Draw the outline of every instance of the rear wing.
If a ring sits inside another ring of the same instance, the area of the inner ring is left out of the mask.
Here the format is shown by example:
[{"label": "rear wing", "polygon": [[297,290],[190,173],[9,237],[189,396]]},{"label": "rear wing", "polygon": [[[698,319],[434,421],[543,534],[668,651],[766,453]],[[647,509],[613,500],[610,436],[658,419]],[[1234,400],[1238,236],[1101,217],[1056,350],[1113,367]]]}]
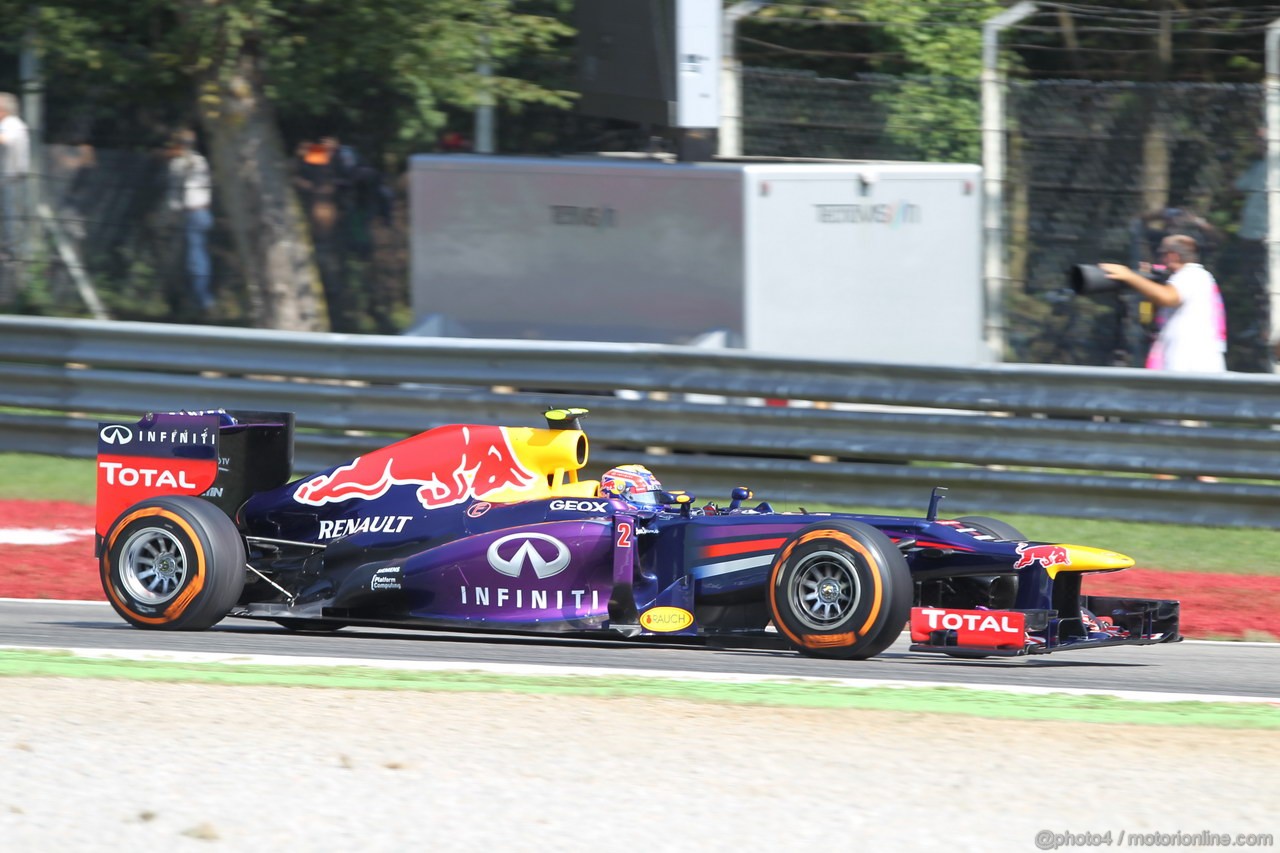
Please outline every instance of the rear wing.
[{"label": "rear wing", "polygon": [[196,495],[208,500],[232,518],[251,494],[285,484],[292,474],[294,414],[285,412],[212,410],[208,411],[149,413],[135,423],[100,423],[98,431],[96,517],[97,551],[112,523],[128,508],[143,499],[168,495]]}]

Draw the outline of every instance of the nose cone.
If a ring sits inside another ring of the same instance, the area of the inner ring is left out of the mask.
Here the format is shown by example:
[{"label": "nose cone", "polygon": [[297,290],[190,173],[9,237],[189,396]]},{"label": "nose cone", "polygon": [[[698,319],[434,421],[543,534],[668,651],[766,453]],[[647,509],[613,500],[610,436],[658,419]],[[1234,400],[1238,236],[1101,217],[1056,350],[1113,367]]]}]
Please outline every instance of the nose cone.
[{"label": "nose cone", "polygon": [[1046,567],[1050,576],[1055,577],[1058,572],[1067,571],[1085,572],[1090,571],[1114,571],[1132,567],[1135,563],[1133,558],[1113,551],[1086,546],[1064,544],[1059,546],[1066,551],[1067,561]]}]

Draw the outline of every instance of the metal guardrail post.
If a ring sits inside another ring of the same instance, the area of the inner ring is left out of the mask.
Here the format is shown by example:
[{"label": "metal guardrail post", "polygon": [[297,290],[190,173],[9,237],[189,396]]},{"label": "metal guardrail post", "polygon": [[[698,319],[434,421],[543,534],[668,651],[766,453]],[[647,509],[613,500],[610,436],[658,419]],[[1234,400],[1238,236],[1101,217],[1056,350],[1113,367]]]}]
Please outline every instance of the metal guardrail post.
[{"label": "metal guardrail post", "polygon": [[1272,348],[1274,370],[1277,347],[1280,343],[1280,18],[1267,25],[1265,40],[1265,70],[1266,176],[1267,206],[1268,214],[1266,235],[1269,305],[1269,342]]},{"label": "metal guardrail post", "polygon": [[767,5],[763,0],[744,0],[724,10],[722,22],[722,44],[720,82],[721,115],[718,136],[718,156],[728,158],[742,156],[743,116],[742,89],[742,63],[737,57],[736,46],[737,27],[742,20]]},{"label": "metal guardrail post", "polygon": [[983,25],[981,90],[982,116],[983,187],[985,327],[984,340],[996,361],[1003,361],[1005,346],[1004,290],[1007,274],[1004,252],[1004,206],[1003,193],[1006,153],[1003,77],[999,69],[999,35],[1002,30],[1017,23],[1036,11],[1036,3],[1023,1],[987,20]]}]

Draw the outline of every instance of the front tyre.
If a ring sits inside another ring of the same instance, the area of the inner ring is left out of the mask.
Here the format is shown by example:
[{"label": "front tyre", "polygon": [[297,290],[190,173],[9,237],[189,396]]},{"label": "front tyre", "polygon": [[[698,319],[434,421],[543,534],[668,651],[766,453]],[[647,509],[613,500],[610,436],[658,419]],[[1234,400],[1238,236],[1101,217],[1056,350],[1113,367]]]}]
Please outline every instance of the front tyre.
[{"label": "front tyre", "polygon": [[912,581],[905,559],[889,538],[874,527],[857,521],[833,520],[812,524],[793,535],[775,557],[769,581],[769,605],[775,624],[804,655],[844,659],[866,659],[883,651],[899,636],[909,616],[912,599]]},{"label": "front tyre", "polygon": [[969,525],[981,531],[1006,541],[1025,541],[1027,537],[1012,525],[998,519],[982,516],[963,516],[955,520]]},{"label": "front tyre", "polygon": [[148,499],[134,505],[112,524],[106,535],[99,573],[108,600],[120,616],[135,627],[171,630],[205,630],[220,621],[238,601],[244,586],[246,558],[243,542],[233,522],[217,507],[195,496],[171,496]]}]

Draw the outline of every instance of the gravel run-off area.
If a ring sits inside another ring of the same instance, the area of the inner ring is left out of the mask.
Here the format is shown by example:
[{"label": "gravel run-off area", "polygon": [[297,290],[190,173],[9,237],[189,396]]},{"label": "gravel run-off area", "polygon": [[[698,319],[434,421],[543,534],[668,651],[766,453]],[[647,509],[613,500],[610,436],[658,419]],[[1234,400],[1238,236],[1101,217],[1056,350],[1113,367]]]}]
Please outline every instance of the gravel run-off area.
[{"label": "gravel run-off area", "polygon": [[0,679],[0,851],[161,850],[291,851],[518,850],[592,851],[841,850],[1036,850],[1036,833],[1271,833],[1280,840],[1276,787],[1280,774],[1280,740],[1273,731],[1008,721],[916,713],[766,708],[652,699],[402,692],[49,678]]}]

